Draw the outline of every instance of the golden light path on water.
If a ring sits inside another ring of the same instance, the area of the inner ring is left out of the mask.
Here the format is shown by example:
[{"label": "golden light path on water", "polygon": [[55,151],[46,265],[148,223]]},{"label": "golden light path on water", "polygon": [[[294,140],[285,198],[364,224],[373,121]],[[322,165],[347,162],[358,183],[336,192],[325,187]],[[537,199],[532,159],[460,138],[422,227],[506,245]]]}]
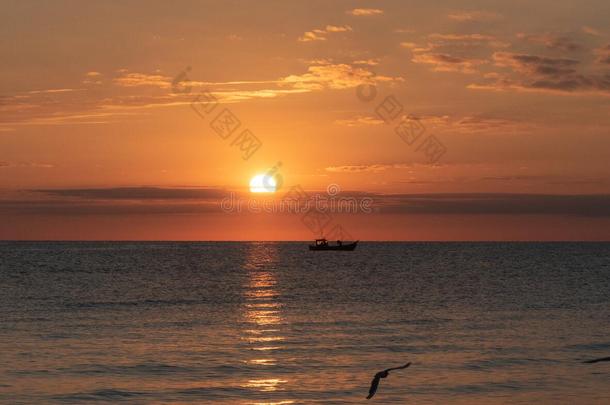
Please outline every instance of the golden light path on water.
[{"label": "golden light path on water", "polygon": [[[243,330],[242,339],[248,343],[252,356],[243,361],[247,364],[261,369],[261,378],[252,378],[242,383],[240,387],[251,389],[263,393],[281,391],[288,380],[281,378],[264,378],[265,368],[279,364],[274,353],[282,348],[282,343],[285,339],[281,331],[282,322],[281,307],[275,274],[270,269],[277,268],[273,265],[278,261],[277,246],[270,244],[253,244],[248,247],[247,258],[244,268],[247,274],[243,295],[245,302],[243,309],[244,322],[249,326]],[[271,402],[252,402],[251,405],[276,405],[293,403],[293,401],[283,400]]]}]

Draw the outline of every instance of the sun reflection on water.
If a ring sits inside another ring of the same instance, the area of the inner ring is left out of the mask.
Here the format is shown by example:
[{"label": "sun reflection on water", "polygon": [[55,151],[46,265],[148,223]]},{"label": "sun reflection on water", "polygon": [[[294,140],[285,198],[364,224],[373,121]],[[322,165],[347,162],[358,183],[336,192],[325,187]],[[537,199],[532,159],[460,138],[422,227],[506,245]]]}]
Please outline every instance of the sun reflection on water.
[{"label": "sun reflection on water", "polygon": [[[244,301],[243,310],[244,322],[249,326],[244,329],[242,338],[248,345],[247,359],[243,362],[253,367],[260,367],[261,372],[278,364],[277,351],[282,349],[282,343],[286,338],[281,334],[285,321],[282,316],[282,305],[280,301],[281,297],[276,277],[274,264],[278,261],[277,245],[271,244],[252,244],[247,251],[244,267],[246,274],[243,293]],[[283,391],[282,385],[288,381],[280,378],[265,378],[262,374],[260,378],[251,378],[241,386],[261,392]],[[275,402],[259,402],[253,404],[290,404],[294,401],[283,400]]]},{"label": "sun reflection on water", "polygon": [[273,391],[277,391],[282,389],[280,385],[285,383],[288,381],[275,378],[271,378],[269,379],[255,379],[249,380],[247,384],[244,385],[244,387],[251,388],[255,388],[260,391],[267,392]]},{"label": "sun reflection on water", "polygon": [[246,361],[247,364],[259,365],[268,366],[276,365],[277,363],[275,359],[251,359]]}]

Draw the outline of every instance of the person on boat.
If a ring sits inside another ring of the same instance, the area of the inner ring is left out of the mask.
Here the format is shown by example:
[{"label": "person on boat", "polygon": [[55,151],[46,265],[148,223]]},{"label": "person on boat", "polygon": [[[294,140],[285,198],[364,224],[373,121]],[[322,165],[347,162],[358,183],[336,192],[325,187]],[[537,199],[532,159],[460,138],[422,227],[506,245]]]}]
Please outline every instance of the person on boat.
[{"label": "person on boat", "polygon": [[337,244],[338,246],[342,246],[342,241],[341,240],[337,240]]}]

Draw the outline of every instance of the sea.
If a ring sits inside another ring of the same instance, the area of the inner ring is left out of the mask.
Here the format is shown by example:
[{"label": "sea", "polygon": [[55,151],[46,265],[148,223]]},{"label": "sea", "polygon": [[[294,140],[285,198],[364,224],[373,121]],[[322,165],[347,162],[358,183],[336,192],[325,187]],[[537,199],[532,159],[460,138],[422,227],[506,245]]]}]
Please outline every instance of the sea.
[{"label": "sea", "polygon": [[[407,243],[361,242],[354,252],[311,252],[305,242],[0,242],[0,404],[360,404],[610,404],[610,362],[587,364],[582,361],[610,356],[610,243]],[[411,366],[383,378],[374,397],[367,401],[368,388],[376,372],[410,362]]]}]

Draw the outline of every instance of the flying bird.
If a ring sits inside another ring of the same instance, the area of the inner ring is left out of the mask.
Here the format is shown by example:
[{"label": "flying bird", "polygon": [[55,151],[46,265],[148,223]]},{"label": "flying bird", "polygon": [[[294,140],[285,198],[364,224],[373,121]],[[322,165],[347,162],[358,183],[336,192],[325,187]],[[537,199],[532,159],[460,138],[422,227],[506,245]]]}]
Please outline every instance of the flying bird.
[{"label": "flying bird", "polygon": [[610,361],[610,357],[604,357],[606,358],[602,358],[590,360],[584,361],[583,363],[591,364],[601,362]]},{"label": "flying bird", "polygon": [[381,378],[385,378],[388,377],[390,371],[395,370],[404,369],[410,366],[410,362],[403,366],[391,368],[381,371],[375,374],[374,378],[371,383],[371,386],[369,390],[369,394],[366,399],[368,399],[372,398],[375,394],[378,388],[380,381]]}]

